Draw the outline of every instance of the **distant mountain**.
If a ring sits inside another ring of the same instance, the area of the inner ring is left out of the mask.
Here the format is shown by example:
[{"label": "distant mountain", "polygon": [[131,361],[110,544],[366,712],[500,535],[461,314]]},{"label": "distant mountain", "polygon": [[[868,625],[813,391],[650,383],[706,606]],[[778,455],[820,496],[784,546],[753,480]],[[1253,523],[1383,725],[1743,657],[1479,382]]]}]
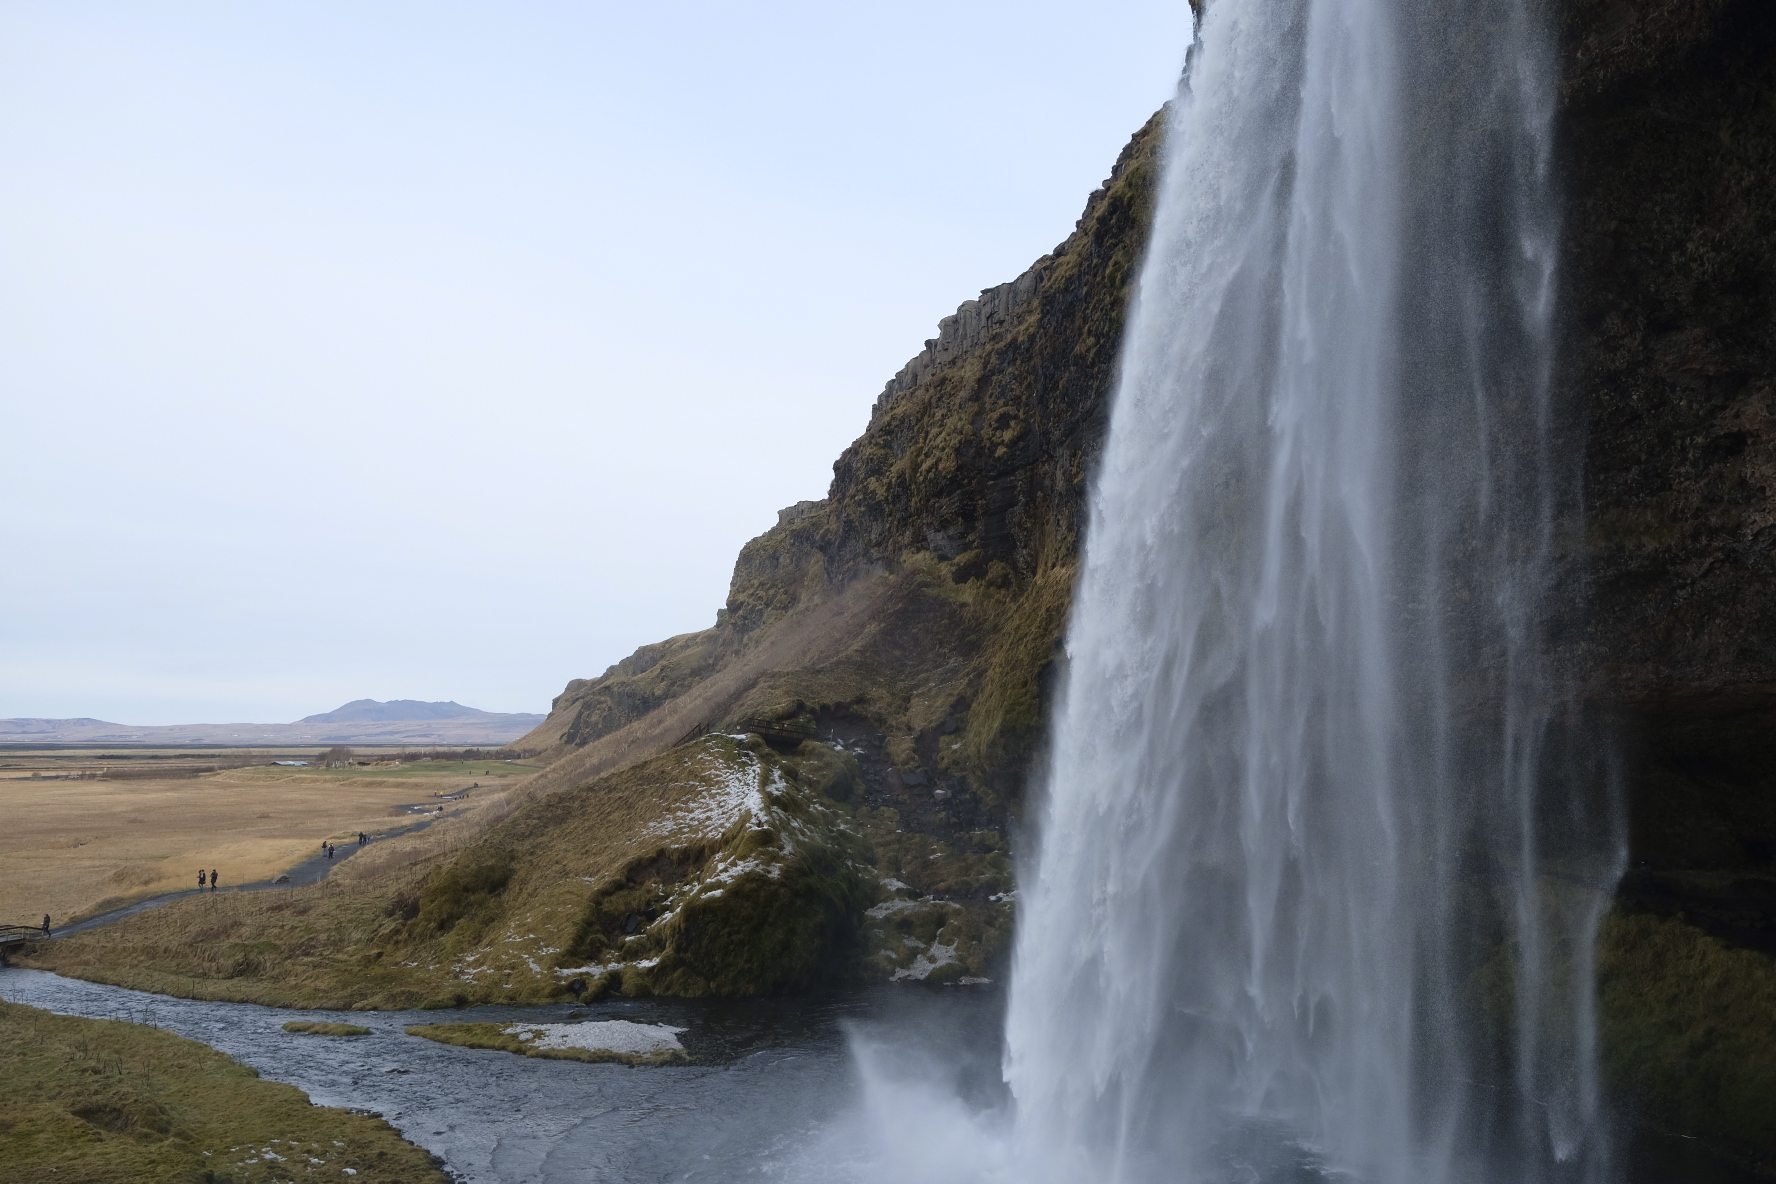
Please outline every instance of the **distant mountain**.
[{"label": "distant mountain", "polygon": [[383,746],[499,746],[509,744],[546,720],[541,714],[487,712],[450,702],[393,701],[385,703],[366,699],[290,724],[231,723],[148,726],[125,725],[89,718],[63,719],[22,718],[0,719],[0,744],[141,744],[242,746],[348,744]]},{"label": "distant mountain", "polygon": [[330,712],[305,717],[297,722],[306,724],[378,721],[408,721],[481,717],[500,718],[502,713],[488,712],[462,705],[453,701],[429,702],[410,700],[377,701],[372,699],[360,699],[346,704]]}]

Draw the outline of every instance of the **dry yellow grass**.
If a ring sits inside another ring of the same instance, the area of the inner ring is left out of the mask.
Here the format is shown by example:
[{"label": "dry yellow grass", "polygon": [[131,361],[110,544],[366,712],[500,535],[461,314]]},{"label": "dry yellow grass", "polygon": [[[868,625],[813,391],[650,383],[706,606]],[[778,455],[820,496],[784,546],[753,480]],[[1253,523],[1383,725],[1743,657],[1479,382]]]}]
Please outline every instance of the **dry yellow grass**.
[{"label": "dry yellow grass", "polygon": [[330,770],[257,767],[165,780],[3,780],[0,789],[0,921],[33,923],[49,912],[59,924],[127,901],[195,886],[199,868],[218,870],[224,887],[271,878],[317,851],[323,838],[344,844],[361,831],[374,832],[405,824],[408,816],[396,808],[471,785],[511,784],[518,771],[480,763],[473,768],[448,766]]}]

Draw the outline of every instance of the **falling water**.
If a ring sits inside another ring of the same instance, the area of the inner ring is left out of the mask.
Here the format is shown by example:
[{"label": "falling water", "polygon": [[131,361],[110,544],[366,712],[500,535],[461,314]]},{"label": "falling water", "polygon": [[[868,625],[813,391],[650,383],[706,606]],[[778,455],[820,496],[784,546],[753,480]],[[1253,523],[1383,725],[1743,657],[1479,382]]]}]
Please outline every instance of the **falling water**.
[{"label": "falling water", "polygon": [[1549,657],[1575,594],[1569,538],[1578,521],[1576,452],[1550,398],[1557,220],[1551,189],[1552,54],[1530,0],[1209,0],[1170,123],[1151,242],[1131,317],[1070,632],[1036,869],[1027,876],[1007,1031],[1018,1179],[1130,1183],[1341,1178],[1379,1184],[1602,1180],[1609,1171],[1591,1049],[1591,941],[1620,859],[1610,798]]}]

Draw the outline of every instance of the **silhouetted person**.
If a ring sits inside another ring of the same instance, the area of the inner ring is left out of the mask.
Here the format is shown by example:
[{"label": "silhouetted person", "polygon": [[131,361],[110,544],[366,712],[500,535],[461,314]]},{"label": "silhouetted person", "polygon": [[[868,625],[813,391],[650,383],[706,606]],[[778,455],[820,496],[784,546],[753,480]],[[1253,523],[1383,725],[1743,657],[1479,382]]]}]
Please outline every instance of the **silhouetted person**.
[{"label": "silhouetted person", "polygon": [[43,919],[42,926],[43,931],[46,937],[50,935],[51,927],[51,915],[45,914]]},{"label": "silhouetted person", "polygon": [[334,856],[334,849],[330,844],[326,848],[326,856],[330,861]]},{"label": "silhouetted person", "polygon": [[206,872],[201,868],[198,874],[198,884],[201,891],[206,885]]},{"label": "silhouetted person", "polygon": [[219,874],[216,870],[212,869],[210,873],[210,887],[211,891],[215,890],[219,882]]}]

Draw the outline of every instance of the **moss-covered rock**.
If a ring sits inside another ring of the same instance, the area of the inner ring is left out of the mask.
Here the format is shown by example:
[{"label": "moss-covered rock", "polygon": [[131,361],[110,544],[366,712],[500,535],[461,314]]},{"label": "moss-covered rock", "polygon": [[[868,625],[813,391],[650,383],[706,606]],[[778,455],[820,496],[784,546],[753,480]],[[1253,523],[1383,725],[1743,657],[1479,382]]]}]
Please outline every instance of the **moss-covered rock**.
[{"label": "moss-covered rock", "polygon": [[1776,1165],[1776,960],[1752,951],[1732,949],[1681,921],[1644,915],[1615,915],[1606,922],[1600,949],[1600,1015],[1606,1068],[1613,1084],[1656,1124],[1690,1136],[1710,1137],[1752,1164]]},{"label": "moss-covered rock", "polygon": [[872,861],[867,846],[828,790],[854,780],[854,761],[828,746],[804,743],[794,754],[779,753],[757,736],[710,735],[673,757],[683,775],[695,776],[705,789],[650,824],[659,845],[652,855],[609,878],[592,892],[572,939],[558,957],[558,974],[590,976],[594,995],[610,989],[629,994],[757,994],[799,987],[848,973],[861,954],[860,913],[874,898]]}]

